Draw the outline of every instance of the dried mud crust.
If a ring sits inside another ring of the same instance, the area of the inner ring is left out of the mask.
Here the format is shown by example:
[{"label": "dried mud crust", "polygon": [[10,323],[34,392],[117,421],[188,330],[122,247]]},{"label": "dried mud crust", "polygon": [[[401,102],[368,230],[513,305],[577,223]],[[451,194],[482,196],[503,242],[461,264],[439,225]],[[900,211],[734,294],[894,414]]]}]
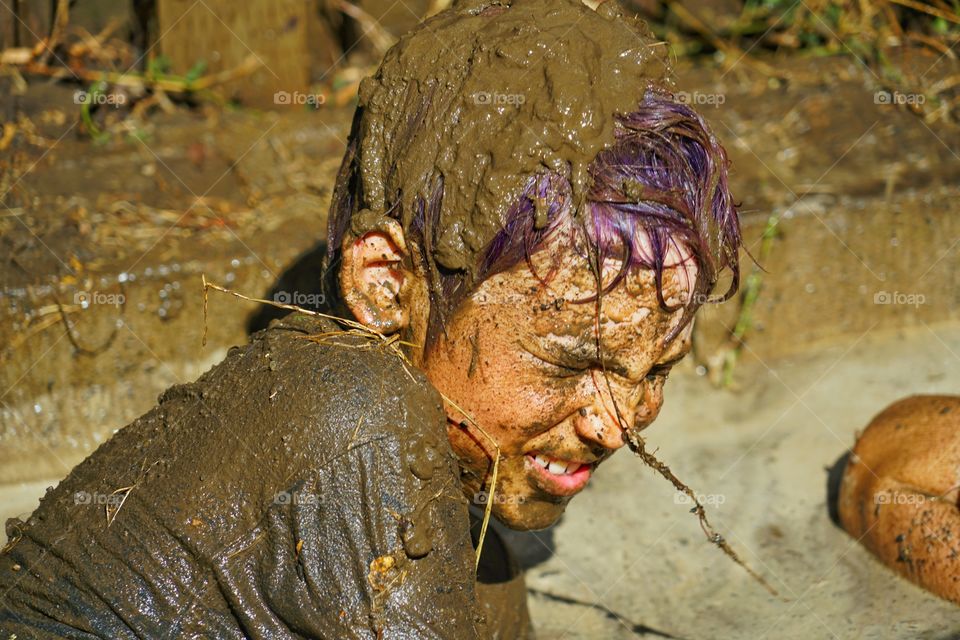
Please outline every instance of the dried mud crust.
[{"label": "dried mud crust", "polygon": [[576,0],[515,0],[503,4],[484,0],[467,0],[434,17],[403,37],[386,55],[376,74],[360,83],[359,94],[356,206],[369,212],[366,216],[354,216],[353,234],[361,235],[380,217],[394,214],[396,206],[404,229],[409,229],[416,212],[442,185],[443,195],[433,230],[432,259],[441,267],[474,273],[478,255],[499,231],[510,206],[520,197],[530,176],[550,169],[570,178],[574,202],[582,202],[589,184],[587,168],[597,153],[614,141],[615,114],[633,112],[649,87],[672,87],[666,51],[642,22],[621,14],[615,3],[605,3],[596,12]]},{"label": "dried mud crust", "polygon": [[47,494],[28,521],[8,520],[9,543],[0,557],[0,588],[6,595],[0,615],[0,632],[27,637],[216,637],[220,638],[421,637],[466,638],[487,636],[477,601],[467,505],[460,488],[456,462],[446,439],[441,398],[418,371],[406,371],[398,358],[343,339],[343,345],[318,345],[304,337],[337,328],[327,320],[292,315],[255,336],[250,346],[232,349],[225,361],[193,383],[170,388],[154,409],[116,434]]}]

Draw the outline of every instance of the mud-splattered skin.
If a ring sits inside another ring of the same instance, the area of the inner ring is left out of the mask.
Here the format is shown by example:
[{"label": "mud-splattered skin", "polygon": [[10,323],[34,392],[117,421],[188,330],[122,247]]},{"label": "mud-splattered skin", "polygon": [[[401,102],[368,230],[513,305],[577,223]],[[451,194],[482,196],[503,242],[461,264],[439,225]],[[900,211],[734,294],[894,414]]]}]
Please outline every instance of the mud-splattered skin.
[{"label": "mud-splattered skin", "polygon": [[[412,354],[433,385],[450,400],[446,407],[449,440],[460,461],[464,494],[476,503],[480,490],[488,490],[496,450],[480,429],[498,443],[501,459],[493,511],[502,522],[516,529],[544,528],[557,520],[572,496],[580,491],[598,465],[625,443],[624,428],[644,428],[656,418],[663,400],[663,385],[670,368],[690,350],[690,325],[666,345],[665,338],[681,319],[682,311],[665,310],[658,301],[652,271],[635,271],[597,302],[585,302],[597,293],[597,279],[580,247],[574,248],[575,235],[562,233],[532,256],[533,270],[524,262],[483,282],[457,311],[436,344],[426,352]],[[401,325],[425,317],[424,307],[405,305],[392,291],[417,288],[415,273],[387,266],[401,258],[401,241],[376,231],[349,248],[342,286],[364,291],[364,295],[345,295],[346,300],[363,299],[353,309],[360,320],[370,322],[393,316]],[[671,309],[687,301],[697,271],[689,254],[671,250],[664,274],[664,299]],[[604,266],[604,289],[621,268],[618,260],[608,260]],[[564,473],[551,473],[536,462],[537,455],[564,465]],[[460,409],[466,412],[480,428],[470,422]],[[353,270],[355,263],[367,266]]]},{"label": "mud-splattered skin", "polygon": [[850,456],[841,483],[837,508],[843,528],[891,568],[912,581],[944,598],[960,604],[960,396],[914,396],[894,403],[875,418],[860,437]]},{"label": "mud-splattered skin", "polygon": [[[467,412],[499,443],[501,457],[497,492],[503,499],[494,501],[495,514],[503,522],[516,529],[544,528],[557,520],[573,495],[581,490],[586,479],[559,482],[533,459],[538,454],[553,460],[590,466],[589,472],[625,443],[623,427],[644,428],[656,418],[663,400],[662,390],[669,368],[689,351],[689,330],[665,346],[664,338],[682,314],[660,309],[651,272],[641,272],[603,297],[598,324],[596,303],[576,303],[596,293],[596,279],[585,260],[566,248],[553,248],[562,253],[562,267],[545,287],[524,263],[484,282],[453,318],[446,335],[425,359],[424,368],[430,382]],[[485,437],[454,407],[447,405],[449,438],[464,470],[464,489],[469,498],[489,481],[494,451]],[[667,302],[675,302],[686,282],[681,267],[665,272]],[[550,271],[546,251],[533,262],[541,274]],[[606,282],[611,279],[620,265],[607,263]]]}]

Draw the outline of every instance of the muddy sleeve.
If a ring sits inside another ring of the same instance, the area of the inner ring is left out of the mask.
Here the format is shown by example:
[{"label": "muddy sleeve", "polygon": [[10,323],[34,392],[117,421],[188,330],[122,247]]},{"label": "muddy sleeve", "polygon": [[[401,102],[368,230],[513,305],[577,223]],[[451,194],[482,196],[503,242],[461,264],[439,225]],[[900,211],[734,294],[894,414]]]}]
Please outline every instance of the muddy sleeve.
[{"label": "muddy sleeve", "polygon": [[329,329],[326,325],[267,330],[194,383],[171,388],[152,411],[120,431],[49,492],[28,522],[13,521],[8,546],[0,554],[0,637],[39,638],[243,638],[287,640],[311,638],[476,638],[476,594],[466,501],[460,492],[455,459],[446,438],[440,397],[419,371],[407,371],[394,355],[348,347],[322,346],[303,338]]},{"label": "muddy sleeve", "polygon": [[472,548],[466,502],[460,491],[456,465],[444,432],[445,423],[438,393],[416,374],[411,376],[394,357],[347,353],[351,366],[342,368],[327,358],[326,371],[317,371],[320,388],[305,397],[328,398],[331,378],[342,391],[334,406],[306,406],[307,429],[291,429],[290,447],[322,463],[307,467],[280,487],[261,524],[233,548],[224,551],[216,569],[217,579],[232,608],[242,616],[246,634],[260,638],[286,637],[285,632],[309,638],[474,638],[477,612]]}]

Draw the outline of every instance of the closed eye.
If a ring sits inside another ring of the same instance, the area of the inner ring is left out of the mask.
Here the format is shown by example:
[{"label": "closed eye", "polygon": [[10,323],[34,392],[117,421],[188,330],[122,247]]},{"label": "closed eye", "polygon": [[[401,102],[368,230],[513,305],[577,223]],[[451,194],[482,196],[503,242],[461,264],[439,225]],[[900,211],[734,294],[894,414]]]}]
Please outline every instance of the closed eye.
[{"label": "closed eye", "polygon": [[647,372],[647,380],[652,382],[658,378],[665,378],[670,375],[670,371],[673,367],[662,365],[658,365]]},{"label": "closed eye", "polygon": [[538,366],[551,376],[558,377],[571,377],[582,374],[588,367],[576,360],[566,357],[563,352],[539,348],[539,346],[522,342],[519,343],[523,351],[537,361]]},{"label": "closed eye", "polygon": [[655,365],[649,370],[646,376],[648,380],[653,380],[659,377],[666,378],[674,366],[682,360],[687,355],[685,353],[669,361]]},{"label": "closed eye", "polygon": [[666,378],[669,374],[672,368],[673,364],[664,364],[662,365],[657,365],[650,369],[646,376],[647,380],[652,380],[658,377]]},{"label": "closed eye", "polygon": [[561,358],[557,358],[547,355],[534,355],[554,375],[561,377],[570,377],[580,375],[589,368],[581,363],[571,361]]}]

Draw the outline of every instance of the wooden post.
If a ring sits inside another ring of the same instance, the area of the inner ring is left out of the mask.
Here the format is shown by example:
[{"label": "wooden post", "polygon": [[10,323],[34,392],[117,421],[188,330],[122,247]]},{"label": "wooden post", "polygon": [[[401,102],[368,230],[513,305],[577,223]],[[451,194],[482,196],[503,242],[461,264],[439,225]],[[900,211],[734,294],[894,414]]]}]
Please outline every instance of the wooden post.
[{"label": "wooden post", "polygon": [[0,50],[11,47],[32,47],[38,42],[49,35],[53,16],[51,3],[47,0],[7,0],[0,5]]},{"label": "wooden post", "polygon": [[227,98],[238,99],[241,103],[262,108],[282,107],[286,105],[302,108],[309,98],[310,70],[312,60],[310,36],[318,32],[315,22],[320,20],[314,0],[250,0],[243,2],[232,0],[157,0],[157,49],[171,61],[172,73],[184,74],[202,60],[207,64],[207,73],[225,70],[238,66],[252,54],[264,65],[253,74],[224,85],[218,89]]}]

